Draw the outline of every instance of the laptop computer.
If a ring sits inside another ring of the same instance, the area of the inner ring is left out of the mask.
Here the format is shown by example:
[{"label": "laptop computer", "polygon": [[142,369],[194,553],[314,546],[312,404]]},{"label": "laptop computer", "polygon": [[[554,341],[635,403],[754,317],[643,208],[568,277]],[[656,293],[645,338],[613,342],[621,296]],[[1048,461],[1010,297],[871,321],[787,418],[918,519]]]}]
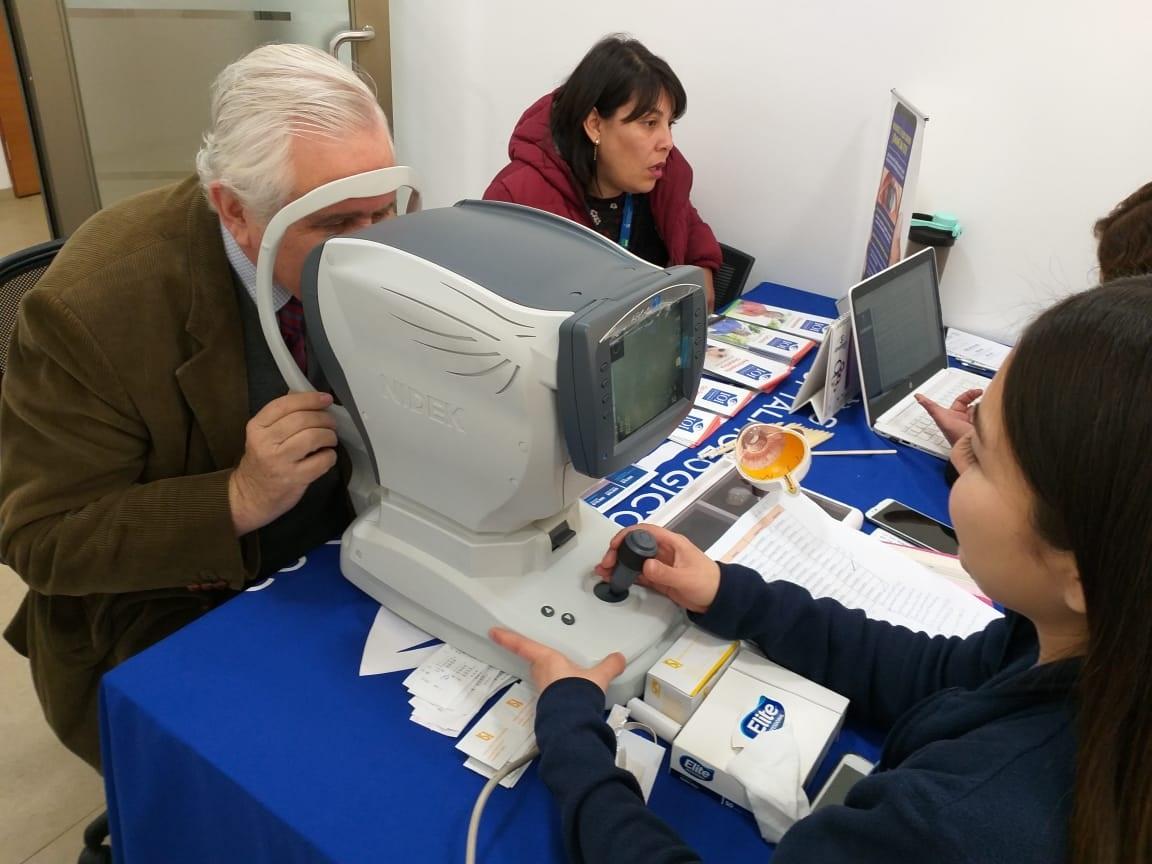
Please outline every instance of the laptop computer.
[{"label": "laptop computer", "polygon": [[989,379],[966,371],[948,367],[934,250],[929,247],[855,285],[849,292],[849,312],[866,416],[870,427],[878,434],[947,460],[951,448],[927,412],[913,398],[919,392],[946,406],[967,389],[988,387]]}]

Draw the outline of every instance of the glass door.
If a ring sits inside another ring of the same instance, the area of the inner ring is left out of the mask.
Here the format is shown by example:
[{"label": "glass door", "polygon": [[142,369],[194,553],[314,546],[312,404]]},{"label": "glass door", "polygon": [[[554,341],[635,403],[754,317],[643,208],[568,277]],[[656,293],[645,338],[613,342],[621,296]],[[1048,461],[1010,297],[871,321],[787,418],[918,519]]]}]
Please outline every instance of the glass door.
[{"label": "glass door", "polygon": [[[24,69],[41,150],[41,171],[57,235],[67,235],[92,212],[142,191],[181,180],[194,172],[194,158],[209,120],[209,86],[219,70],[252,48],[270,42],[300,42],[327,49],[336,34],[374,22],[356,22],[355,5],[347,0],[9,0],[23,50]],[[385,63],[378,85],[383,93],[390,93],[390,77]],[[343,61],[351,62],[351,49],[340,49]],[[373,11],[387,13],[387,2],[378,2]],[[387,20],[378,23],[386,44]]]}]

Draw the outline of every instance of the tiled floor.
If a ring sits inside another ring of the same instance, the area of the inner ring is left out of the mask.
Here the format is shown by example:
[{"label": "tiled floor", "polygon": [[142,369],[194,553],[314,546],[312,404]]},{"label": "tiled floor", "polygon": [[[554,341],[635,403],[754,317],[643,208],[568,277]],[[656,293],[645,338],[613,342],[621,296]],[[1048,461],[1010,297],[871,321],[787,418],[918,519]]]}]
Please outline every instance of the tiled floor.
[{"label": "tiled floor", "polygon": [[[103,808],[103,786],[98,774],[58,743],[44,720],[30,680],[27,661],[4,643],[0,643],[0,772],[0,864],[75,864],[82,846],[82,830]],[[5,626],[15,612],[24,593],[23,584],[10,569],[0,566],[0,626]]]},{"label": "tiled floor", "polygon": [[[51,239],[41,196],[37,195],[20,198],[5,197],[11,194],[11,190],[0,190],[0,257],[4,256],[29,246]],[[4,851],[0,849],[0,856]]]}]

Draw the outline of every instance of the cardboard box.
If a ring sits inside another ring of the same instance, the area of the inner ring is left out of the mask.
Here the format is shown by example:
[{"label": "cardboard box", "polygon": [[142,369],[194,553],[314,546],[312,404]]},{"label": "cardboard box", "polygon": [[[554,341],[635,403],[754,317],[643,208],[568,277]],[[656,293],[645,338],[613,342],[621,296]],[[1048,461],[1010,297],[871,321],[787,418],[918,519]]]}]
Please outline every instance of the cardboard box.
[{"label": "cardboard box", "polygon": [[805,784],[809,781],[838,734],[848,705],[847,699],[747,650],[738,656],[674,741],[670,763],[671,770],[692,784],[746,810],[751,810],[743,785],[727,773],[727,766],[740,750],[732,745],[741,736],[753,738],[758,734],[768,734],[785,725],[791,729],[800,751],[801,771]]},{"label": "cardboard box", "polygon": [[679,724],[686,723],[736,656],[740,642],[720,639],[695,626],[690,626],[647,673],[643,701]]}]

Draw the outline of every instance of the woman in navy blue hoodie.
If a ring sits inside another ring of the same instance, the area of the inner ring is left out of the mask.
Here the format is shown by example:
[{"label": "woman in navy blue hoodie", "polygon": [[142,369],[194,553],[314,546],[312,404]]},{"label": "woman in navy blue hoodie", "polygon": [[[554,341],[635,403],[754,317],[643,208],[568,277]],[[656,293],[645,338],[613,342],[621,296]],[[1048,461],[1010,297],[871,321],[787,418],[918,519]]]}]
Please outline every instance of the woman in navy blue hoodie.
[{"label": "woman in navy blue hoodie", "polygon": [[[1152,379],[1152,278],[1138,276],[1070,297],[1033,322],[978,406],[974,430],[957,445],[966,465],[950,496],[950,511],[961,545],[961,561],[985,593],[1009,610],[1002,620],[967,638],[932,637],[874,620],[784,582],[765,583],[747,568],[714,563],[682,536],[647,525],[660,544],[658,557],[646,563],[640,582],[683,605],[696,623],[721,636],[755,641],[768,657],[850,698],[852,717],[889,730],[877,769],[852,789],[843,806],[827,807],[797,823],[780,841],[774,859],[781,864],[841,862],[964,862],[1152,864],[1152,532],[1147,521],[1152,504],[1152,402],[1137,397]],[[577,862],[688,862],[699,857],[645,806],[631,775],[614,767],[614,737],[602,720],[604,688],[624,667],[619,653],[586,670],[548,647],[497,629],[495,640],[530,661],[541,695],[536,723],[541,775],[559,802],[569,857]],[[598,568],[605,578],[612,569],[622,531]]]}]

